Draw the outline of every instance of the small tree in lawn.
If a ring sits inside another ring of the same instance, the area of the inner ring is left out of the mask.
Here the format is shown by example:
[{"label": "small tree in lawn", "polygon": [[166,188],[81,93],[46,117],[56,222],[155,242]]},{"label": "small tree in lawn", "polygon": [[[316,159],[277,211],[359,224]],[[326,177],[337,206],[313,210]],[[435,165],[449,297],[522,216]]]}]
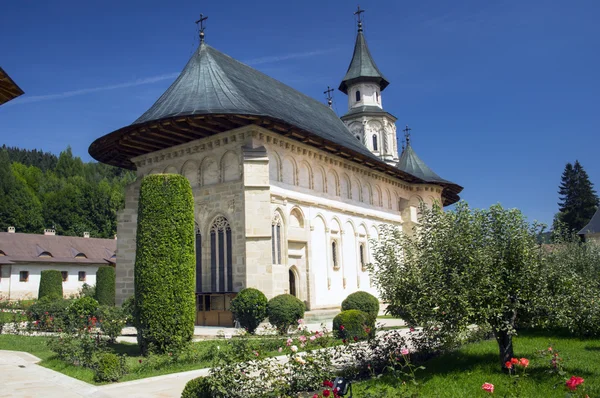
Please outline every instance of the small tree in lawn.
[{"label": "small tree in lawn", "polygon": [[184,176],[167,174],[145,176],[141,183],[138,212],[137,237],[135,272],[135,323],[138,333],[138,342],[144,355],[151,348],[160,353],[179,348],[193,337],[195,313],[194,211],[192,191],[188,181]]},{"label": "small tree in lawn", "polygon": [[515,322],[520,310],[544,300],[539,295],[543,290],[543,283],[538,276],[542,267],[540,246],[535,242],[540,228],[528,224],[520,211],[503,209],[499,204],[484,210],[471,210],[465,202],[457,204],[456,211],[444,212],[438,207],[431,209],[422,208],[420,224],[410,236],[391,226],[383,227],[382,240],[375,247],[374,281],[381,293],[381,300],[389,303],[388,312],[404,319],[410,324],[422,326],[425,335],[446,343],[460,335],[468,332],[468,327],[474,324],[491,328],[497,340],[502,366],[513,357],[512,337],[515,333]]}]

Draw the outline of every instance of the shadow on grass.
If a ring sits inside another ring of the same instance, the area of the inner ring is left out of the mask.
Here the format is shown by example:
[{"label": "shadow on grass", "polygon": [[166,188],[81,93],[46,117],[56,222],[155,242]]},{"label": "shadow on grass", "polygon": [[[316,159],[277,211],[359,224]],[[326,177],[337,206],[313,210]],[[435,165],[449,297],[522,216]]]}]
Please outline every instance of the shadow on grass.
[{"label": "shadow on grass", "polygon": [[588,346],[584,347],[585,350],[588,351],[600,351],[600,346]]},{"label": "shadow on grass", "polygon": [[141,353],[138,345],[134,344],[118,343],[114,343],[116,344],[110,344],[109,346],[115,353],[127,356],[134,357],[141,356]]}]

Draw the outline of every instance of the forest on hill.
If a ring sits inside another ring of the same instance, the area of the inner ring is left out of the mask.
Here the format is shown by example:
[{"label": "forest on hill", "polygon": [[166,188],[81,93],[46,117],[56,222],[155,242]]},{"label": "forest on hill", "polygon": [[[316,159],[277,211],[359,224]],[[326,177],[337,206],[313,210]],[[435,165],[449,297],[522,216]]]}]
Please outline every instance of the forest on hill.
[{"label": "forest on hill", "polygon": [[17,232],[34,233],[43,233],[45,228],[54,228],[59,235],[82,236],[84,232],[89,232],[91,237],[112,238],[116,233],[117,219],[116,214],[124,205],[124,187],[135,180],[134,172],[95,162],[84,162],[78,157],[73,156],[71,148],[67,147],[59,156],[47,152],[9,147],[3,145],[0,149],[0,231],[6,231],[8,226],[14,226]]}]

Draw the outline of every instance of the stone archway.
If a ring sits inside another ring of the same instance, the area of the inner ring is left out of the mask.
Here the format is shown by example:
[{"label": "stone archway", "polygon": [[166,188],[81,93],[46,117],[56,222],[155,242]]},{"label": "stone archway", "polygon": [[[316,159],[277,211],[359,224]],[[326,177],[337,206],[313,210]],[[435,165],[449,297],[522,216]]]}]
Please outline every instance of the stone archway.
[{"label": "stone archway", "polygon": [[292,268],[290,268],[288,274],[289,272],[289,294],[294,295],[292,296],[298,297],[298,277],[296,274],[295,270]]}]

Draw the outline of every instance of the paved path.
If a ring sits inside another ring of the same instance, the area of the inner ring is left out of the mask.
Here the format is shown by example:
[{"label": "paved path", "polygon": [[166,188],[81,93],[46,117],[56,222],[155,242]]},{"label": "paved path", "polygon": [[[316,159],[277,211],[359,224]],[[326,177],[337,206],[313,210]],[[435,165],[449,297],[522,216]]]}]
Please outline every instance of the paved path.
[{"label": "paved path", "polygon": [[[88,397],[97,398],[179,398],[187,382],[194,378],[207,375],[210,369],[203,369],[160,376],[120,383],[115,383],[103,386],[95,386],[43,367],[37,364],[40,359],[28,353],[22,352],[0,350],[0,397],[63,398]],[[197,339],[213,338],[222,333],[235,333],[236,329],[230,328],[206,327],[196,327]],[[395,319],[377,320],[385,326],[403,326],[402,321]],[[118,340],[135,342],[135,337],[129,336],[123,336]],[[320,324],[308,324],[307,327],[312,331],[320,329]],[[327,326],[331,331],[331,323]]]}]

